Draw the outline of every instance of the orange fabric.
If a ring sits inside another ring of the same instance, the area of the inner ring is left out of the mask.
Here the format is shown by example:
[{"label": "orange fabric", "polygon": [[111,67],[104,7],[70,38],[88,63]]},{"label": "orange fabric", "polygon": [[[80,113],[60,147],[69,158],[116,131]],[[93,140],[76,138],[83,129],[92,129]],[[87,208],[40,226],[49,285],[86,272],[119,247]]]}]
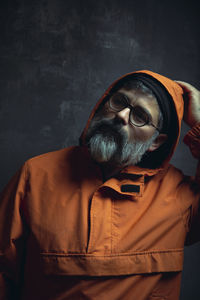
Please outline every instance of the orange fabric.
[{"label": "orange fabric", "polygon": [[[17,299],[17,293],[20,300],[76,299],[141,300],[161,299],[176,300],[179,296],[181,273],[183,265],[183,248],[186,242],[191,243],[199,239],[198,234],[198,228],[193,226],[198,223],[198,208],[199,192],[194,179],[184,176],[181,171],[169,164],[167,158],[164,165],[155,170],[144,169],[133,166],[128,167],[115,177],[103,182],[100,168],[91,159],[86,146],[63,149],[36,157],[27,161],[21,169],[13,178],[2,193],[0,204],[0,296],[0,300]],[[154,76],[164,84],[172,96],[175,102],[180,126],[183,112],[182,89],[174,82],[160,75],[147,71],[142,71]],[[189,145],[200,146],[200,128],[198,124],[188,134],[184,141]],[[123,187],[128,185],[133,189],[127,190]]]}]

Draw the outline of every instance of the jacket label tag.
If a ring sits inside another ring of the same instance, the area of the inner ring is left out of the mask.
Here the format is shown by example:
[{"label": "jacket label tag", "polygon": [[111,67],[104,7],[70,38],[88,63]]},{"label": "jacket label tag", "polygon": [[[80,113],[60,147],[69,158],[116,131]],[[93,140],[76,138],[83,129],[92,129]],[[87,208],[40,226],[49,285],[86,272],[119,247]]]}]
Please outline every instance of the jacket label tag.
[{"label": "jacket label tag", "polygon": [[139,193],[140,191],[140,187],[141,186],[137,185],[125,184],[127,185],[122,185],[121,188],[121,192],[130,192]]}]

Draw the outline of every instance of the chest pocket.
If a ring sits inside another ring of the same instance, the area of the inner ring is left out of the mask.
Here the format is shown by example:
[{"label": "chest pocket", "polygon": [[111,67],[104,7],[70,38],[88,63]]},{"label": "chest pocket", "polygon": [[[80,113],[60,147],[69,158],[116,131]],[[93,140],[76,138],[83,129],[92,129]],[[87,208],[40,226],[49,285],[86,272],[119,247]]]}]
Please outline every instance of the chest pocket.
[{"label": "chest pocket", "polygon": [[126,253],[113,255],[113,254],[104,255],[69,253],[41,253],[43,268],[44,272],[49,274],[75,275],[98,276],[115,276],[126,275],[160,273],[178,272],[182,271],[183,265],[183,249],[172,249],[174,250],[153,251]]}]

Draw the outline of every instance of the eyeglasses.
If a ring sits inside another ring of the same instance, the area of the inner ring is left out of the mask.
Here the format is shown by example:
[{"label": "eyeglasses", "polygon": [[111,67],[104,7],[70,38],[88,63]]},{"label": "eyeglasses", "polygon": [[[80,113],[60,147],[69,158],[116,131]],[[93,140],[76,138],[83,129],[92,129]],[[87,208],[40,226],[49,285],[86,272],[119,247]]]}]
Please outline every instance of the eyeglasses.
[{"label": "eyeglasses", "polygon": [[113,111],[118,112],[126,108],[127,106],[130,110],[129,118],[129,122],[133,125],[138,127],[142,127],[146,125],[150,125],[154,127],[155,129],[159,131],[159,130],[151,121],[151,117],[147,111],[141,107],[142,106],[136,105],[134,106],[130,105],[129,100],[127,96],[119,92],[115,94],[108,100],[109,108]]}]

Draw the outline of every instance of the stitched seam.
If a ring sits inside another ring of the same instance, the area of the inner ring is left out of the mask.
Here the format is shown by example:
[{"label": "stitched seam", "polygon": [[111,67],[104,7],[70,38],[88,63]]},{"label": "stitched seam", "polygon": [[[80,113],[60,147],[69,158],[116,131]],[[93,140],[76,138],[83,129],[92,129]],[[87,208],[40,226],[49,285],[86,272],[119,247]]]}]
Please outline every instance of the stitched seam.
[{"label": "stitched seam", "polygon": [[102,255],[95,255],[83,253],[68,253],[50,252],[45,252],[39,253],[43,256],[58,256],[63,257],[67,256],[71,257],[75,256],[79,256],[84,257],[82,256],[89,257],[95,257],[93,258],[102,257],[116,257],[125,256],[123,257],[129,256],[144,255],[161,254],[179,253],[183,253],[183,248],[179,249],[165,250],[163,250],[148,251],[142,252],[126,253],[118,254],[114,254],[106,255],[108,254]]}]

